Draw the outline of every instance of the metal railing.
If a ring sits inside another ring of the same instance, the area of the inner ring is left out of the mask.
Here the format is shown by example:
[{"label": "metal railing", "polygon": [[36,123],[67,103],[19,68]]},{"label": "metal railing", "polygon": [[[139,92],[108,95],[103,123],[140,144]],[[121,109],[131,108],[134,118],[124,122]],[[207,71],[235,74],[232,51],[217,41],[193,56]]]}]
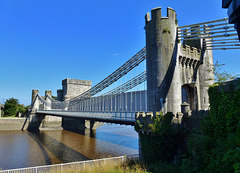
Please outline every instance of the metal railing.
[{"label": "metal railing", "polygon": [[[112,100],[114,100],[122,94],[125,93],[127,94],[127,91],[141,84],[146,81],[147,76],[146,75],[146,70],[135,77],[131,79],[119,86],[97,97],[91,97],[87,100],[82,101],[80,100],[74,100],[70,102],[68,110],[77,110],[73,108],[80,104],[81,109],[86,101],[90,104],[87,105],[90,107],[90,106],[95,107],[100,104],[104,104],[104,102],[110,101],[112,104]],[[127,99],[124,101],[127,102]],[[125,106],[127,105],[123,105],[121,106]],[[82,109],[78,110],[81,111],[81,110]],[[113,111],[112,108],[111,111]],[[124,103],[127,104],[129,103]],[[103,99],[100,99],[101,98]]]},{"label": "metal railing", "polygon": [[135,113],[137,112],[107,112],[89,111],[78,112],[74,111],[67,111],[49,110],[38,110],[37,113],[49,115],[58,116],[70,117],[77,118],[94,119],[99,121],[101,120],[105,122],[105,120],[108,121],[121,121],[125,122],[134,123],[135,121]]},{"label": "metal railing", "polygon": [[73,170],[77,172],[77,170],[86,169],[84,168],[98,166],[103,166],[108,163],[114,163],[119,164],[124,162],[128,159],[134,159],[138,158],[138,154],[136,155],[123,156],[108,158],[101,159],[82,161],[78,162],[74,162],[61,164],[50,165],[42,166],[31,167],[15,169],[3,170],[0,171],[0,173],[36,173],[55,172],[64,173],[64,172],[69,170]]}]

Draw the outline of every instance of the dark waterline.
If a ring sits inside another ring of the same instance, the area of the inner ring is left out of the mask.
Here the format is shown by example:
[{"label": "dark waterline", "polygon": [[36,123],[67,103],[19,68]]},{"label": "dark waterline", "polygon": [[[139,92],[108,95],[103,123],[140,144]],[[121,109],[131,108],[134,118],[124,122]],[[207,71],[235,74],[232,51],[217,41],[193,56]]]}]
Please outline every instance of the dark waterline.
[{"label": "dark waterline", "polygon": [[138,135],[131,126],[109,125],[100,126],[96,131],[91,131],[89,130],[73,132],[64,130],[52,131],[29,132],[25,131],[0,131],[0,169],[10,169],[44,165],[62,163],[109,157],[123,155],[129,155],[138,153]]}]

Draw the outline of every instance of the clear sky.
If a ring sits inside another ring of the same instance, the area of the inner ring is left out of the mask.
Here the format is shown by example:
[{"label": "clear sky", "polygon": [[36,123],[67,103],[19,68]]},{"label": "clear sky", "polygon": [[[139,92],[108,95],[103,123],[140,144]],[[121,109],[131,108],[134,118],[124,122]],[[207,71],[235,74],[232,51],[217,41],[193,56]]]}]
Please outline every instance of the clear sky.
[{"label": "clear sky", "polygon": [[[222,0],[163,0],[93,0],[91,1],[83,0],[0,0],[0,69],[1,73],[0,84],[0,103],[11,97],[19,99],[20,103],[27,105],[30,104],[32,89],[39,89],[42,96],[45,90],[52,90],[54,95],[56,95],[56,90],[61,88],[61,81],[66,78],[92,80],[94,85],[99,82],[125,62],[138,51],[145,46],[144,17],[146,13],[151,11],[152,8],[159,7],[163,7],[163,16],[166,16],[167,7],[171,7],[176,10],[179,26],[223,18],[227,16],[227,11],[221,7]],[[239,58],[240,50],[229,50],[227,51],[214,51],[214,61],[219,61],[226,64],[224,70],[234,73],[240,73],[239,62]]]}]

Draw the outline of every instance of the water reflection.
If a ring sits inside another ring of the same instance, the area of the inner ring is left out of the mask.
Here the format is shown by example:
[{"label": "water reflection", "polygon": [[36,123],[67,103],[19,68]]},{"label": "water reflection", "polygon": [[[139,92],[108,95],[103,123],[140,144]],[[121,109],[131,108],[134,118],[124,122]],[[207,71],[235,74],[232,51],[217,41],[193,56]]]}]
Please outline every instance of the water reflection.
[{"label": "water reflection", "polygon": [[46,164],[44,154],[39,147],[39,145],[29,136],[28,136],[26,132],[18,131],[0,131],[0,168],[5,169],[9,169],[21,167],[33,166],[42,165]]},{"label": "water reflection", "polygon": [[26,132],[28,131],[0,131],[0,168],[4,169],[8,169],[33,166],[78,161],[101,158],[112,156],[135,154],[138,152],[138,140],[137,133],[133,129],[133,127],[128,126],[106,125],[99,128],[95,131],[86,130],[84,131],[68,131],[64,130],[52,131]]}]

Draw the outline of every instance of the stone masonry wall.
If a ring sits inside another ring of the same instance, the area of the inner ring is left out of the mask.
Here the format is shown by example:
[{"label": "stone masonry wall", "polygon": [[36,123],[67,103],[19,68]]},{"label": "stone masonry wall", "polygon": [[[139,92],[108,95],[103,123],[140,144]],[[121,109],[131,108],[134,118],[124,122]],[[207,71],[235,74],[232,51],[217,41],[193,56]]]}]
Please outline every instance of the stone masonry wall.
[{"label": "stone masonry wall", "polygon": [[[62,92],[60,91],[57,93],[59,94],[58,97],[59,98],[63,98],[63,100],[68,99],[70,99],[79,95],[90,89],[92,84],[92,81],[85,80],[71,79],[67,79],[69,78],[62,80]],[[63,94],[62,97],[59,95],[62,94]]]},{"label": "stone masonry wall", "polygon": [[[162,110],[163,113],[172,112],[176,114],[181,111],[181,104],[186,101],[190,104],[191,110],[209,110],[208,95],[207,91],[209,86],[214,83],[213,64],[212,50],[202,50],[202,40],[199,38],[190,42],[178,43],[177,34],[177,23],[176,14],[174,10],[170,8],[167,9],[167,17],[162,17],[161,11],[161,7],[151,9],[151,17],[149,12],[145,17],[146,41],[147,58],[146,59],[147,65],[148,111],[156,112]],[[191,35],[186,36],[190,37]]]}]

